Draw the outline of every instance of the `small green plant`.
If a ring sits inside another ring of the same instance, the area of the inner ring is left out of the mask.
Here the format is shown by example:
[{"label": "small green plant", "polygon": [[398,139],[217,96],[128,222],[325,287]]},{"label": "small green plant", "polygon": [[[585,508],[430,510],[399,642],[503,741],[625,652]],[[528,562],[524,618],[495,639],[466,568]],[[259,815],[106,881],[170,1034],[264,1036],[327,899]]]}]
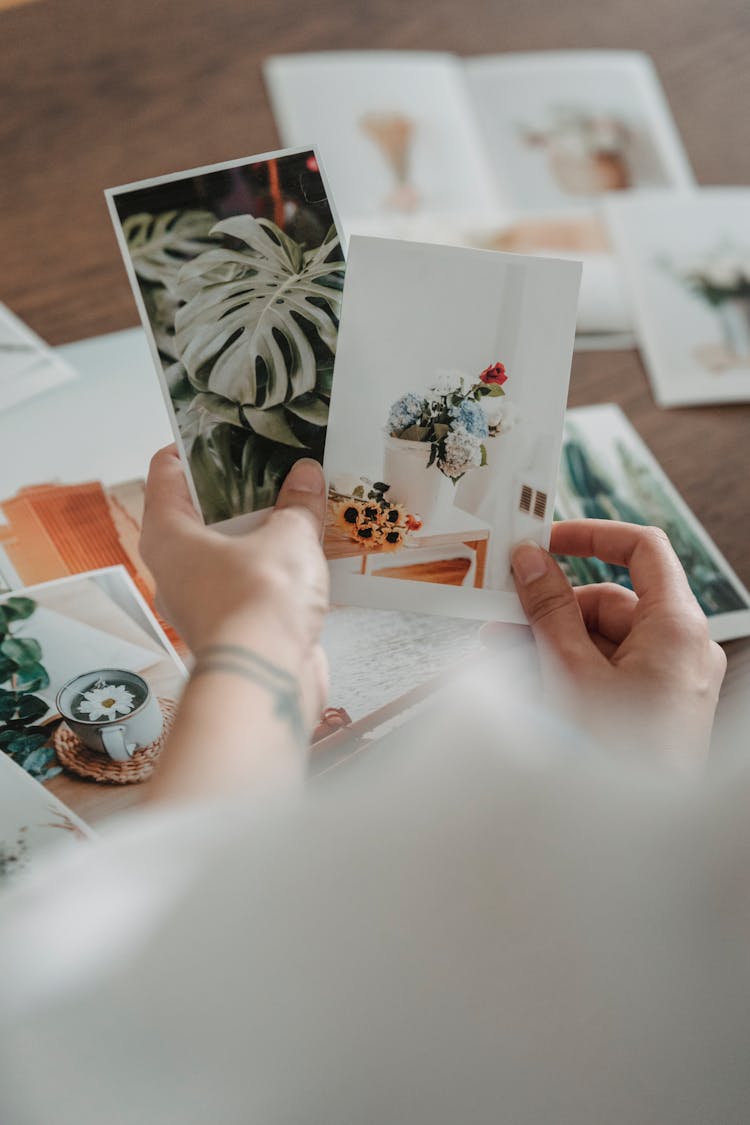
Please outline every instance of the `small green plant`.
[{"label": "small green plant", "polygon": [[37,604],[30,598],[13,596],[6,599],[0,606],[0,748],[33,776],[41,780],[46,780],[60,772],[60,768],[52,765],[55,759],[54,749],[48,745],[50,731],[37,723],[49,710],[47,702],[34,693],[49,686],[49,677],[42,663],[42,649],[38,641],[29,637],[16,635],[14,627],[33,616]]}]

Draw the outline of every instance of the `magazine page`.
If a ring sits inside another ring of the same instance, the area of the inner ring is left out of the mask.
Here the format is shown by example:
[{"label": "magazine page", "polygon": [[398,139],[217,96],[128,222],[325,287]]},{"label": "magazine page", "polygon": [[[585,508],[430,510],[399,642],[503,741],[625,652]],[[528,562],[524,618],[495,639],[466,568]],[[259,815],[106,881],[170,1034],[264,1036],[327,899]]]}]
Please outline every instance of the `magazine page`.
[{"label": "magazine page", "polygon": [[[423,52],[363,51],[272,56],[265,64],[265,79],[283,145],[315,144],[320,150],[345,231],[442,242],[456,215],[497,218],[501,205],[457,58],[451,54]],[[427,232],[436,223],[434,238]]]}]

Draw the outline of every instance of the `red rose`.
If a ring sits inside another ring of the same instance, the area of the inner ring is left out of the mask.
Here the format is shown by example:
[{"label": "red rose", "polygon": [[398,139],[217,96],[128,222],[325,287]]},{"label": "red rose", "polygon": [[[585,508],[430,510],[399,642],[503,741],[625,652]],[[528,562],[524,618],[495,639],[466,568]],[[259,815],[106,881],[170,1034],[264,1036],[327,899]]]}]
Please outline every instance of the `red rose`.
[{"label": "red rose", "polygon": [[423,526],[423,522],[417,517],[409,513],[406,518],[406,526],[409,531],[417,531]]},{"label": "red rose", "polygon": [[318,163],[314,154],[310,154],[307,158],[305,163],[307,168],[310,172],[317,173],[319,169]]},{"label": "red rose", "polygon": [[501,386],[506,382],[508,378],[504,364],[498,362],[489,366],[480,374],[479,378],[481,382],[487,385],[496,385]]}]

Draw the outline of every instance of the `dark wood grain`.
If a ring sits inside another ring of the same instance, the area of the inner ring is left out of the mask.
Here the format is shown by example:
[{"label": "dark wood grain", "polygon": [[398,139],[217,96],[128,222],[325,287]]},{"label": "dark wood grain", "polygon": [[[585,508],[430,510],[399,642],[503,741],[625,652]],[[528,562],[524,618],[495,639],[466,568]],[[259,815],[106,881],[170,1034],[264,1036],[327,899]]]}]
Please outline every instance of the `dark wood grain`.
[{"label": "dark wood grain", "polygon": [[[747,111],[750,100],[750,6],[746,0],[652,0],[647,4],[624,4],[619,0],[581,0],[573,6],[554,0],[446,0],[408,5],[401,0],[334,0],[324,5],[275,0],[133,0],[120,4],[73,0],[45,0],[0,13],[0,269],[0,297],[53,345],[134,325],[138,319],[102,197],[104,187],[274,148],[277,138],[261,79],[260,63],[269,52],[366,47],[445,49],[464,54],[506,50],[588,47],[641,48],[654,56],[699,182],[740,184],[750,182]],[[750,406],[657,410],[636,352],[579,354],[574,359],[570,404],[618,401],[746,583],[750,584]]]}]

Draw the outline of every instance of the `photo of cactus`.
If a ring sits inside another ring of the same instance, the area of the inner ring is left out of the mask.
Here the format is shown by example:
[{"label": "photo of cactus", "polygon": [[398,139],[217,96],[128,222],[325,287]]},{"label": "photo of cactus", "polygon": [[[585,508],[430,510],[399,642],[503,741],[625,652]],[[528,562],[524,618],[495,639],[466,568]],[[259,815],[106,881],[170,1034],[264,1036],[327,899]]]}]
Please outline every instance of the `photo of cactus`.
[{"label": "photo of cactus", "polygon": [[[619,408],[611,404],[568,410],[566,418],[556,506],[556,519],[592,518],[608,519],[663,528],[685,570],[691,589],[707,617],[713,640],[725,641],[750,634],[750,595]],[[567,558],[558,559],[574,586],[611,581],[631,588],[628,570],[595,559]]]},{"label": "photo of cactus", "polygon": [[271,506],[290,467],[301,457],[323,458],[344,275],[343,251],[316,152],[308,149],[273,153],[111,189],[106,197],[197,506],[207,524],[245,521]]}]

